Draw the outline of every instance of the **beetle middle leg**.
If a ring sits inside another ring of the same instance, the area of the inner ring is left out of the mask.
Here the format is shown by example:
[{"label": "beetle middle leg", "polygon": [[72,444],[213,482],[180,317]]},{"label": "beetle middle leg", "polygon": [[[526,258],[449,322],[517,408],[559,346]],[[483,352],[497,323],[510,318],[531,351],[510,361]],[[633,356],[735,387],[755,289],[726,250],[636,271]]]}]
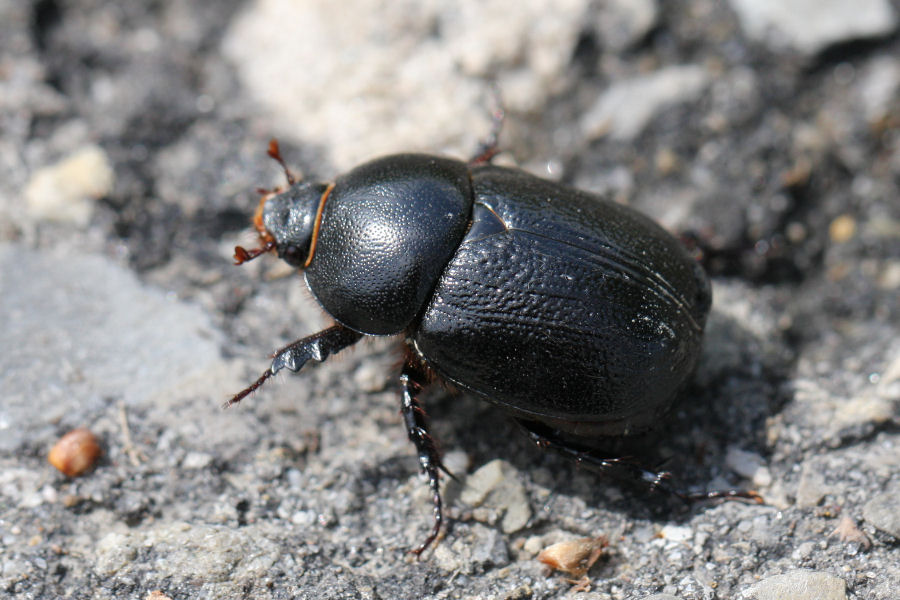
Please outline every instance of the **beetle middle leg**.
[{"label": "beetle middle leg", "polygon": [[653,490],[658,490],[678,498],[686,502],[691,502],[714,499],[744,499],[759,503],[763,502],[762,497],[755,491],[734,489],[703,492],[688,492],[673,486],[671,482],[671,474],[666,471],[652,471],[645,468],[635,459],[630,457],[606,457],[592,450],[578,447],[568,443],[548,428],[538,423],[517,419],[530,439],[541,448],[551,450],[574,461],[579,465],[621,481],[639,482]]},{"label": "beetle middle leg", "polygon": [[225,403],[225,408],[237,403],[260,387],[271,377],[284,368],[297,372],[310,360],[321,362],[331,355],[357,342],[363,335],[342,325],[335,325],[322,331],[293,342],[276,352],[270,367],[252,384],[234,396]]},{"label": "beetle middle leg", "polygon": [[402,389],[401,410],[409,439],[416,447],[421,472],[427,475],[432,493],[434,521],[430,535],[416,548],[410,551],[418,556],[429,547],[438,536],[443,520],[442,498],[440,492],[440,470],[453,477],[451,473],[443,466],[435,439],[428,433],[426,415],[418,400],[418,396],[427,384],[429,379],[427,371],[414,357],[409,357],[404,363],[400,377]]}]

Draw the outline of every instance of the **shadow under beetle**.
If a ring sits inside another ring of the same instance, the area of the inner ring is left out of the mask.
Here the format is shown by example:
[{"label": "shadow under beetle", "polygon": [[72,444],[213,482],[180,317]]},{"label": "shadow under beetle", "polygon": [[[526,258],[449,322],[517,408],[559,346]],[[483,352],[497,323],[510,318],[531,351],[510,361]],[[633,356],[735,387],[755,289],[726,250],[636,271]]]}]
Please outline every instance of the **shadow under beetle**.
[{"label": "shadow under beetle", "polygon": [[254,250],[234,249],[237,265],[271,250],[292,266],[302,269],[311,293],[336,324],[278,350],[267,372],[226,404],[236,404],[283,368],[298,372],[308,360],[320,361],[370,335],[403,335],[405,357],[400,375],[402,417],[433,494],[434,522],[430,534],[413,552],[420,555],[437,537],[443,520],[439,480],[443,466],[417,397],[434,375],[505,409],[539,446],[564,454],[593,469],[633,477],[686,499],[755,496],[752,492],[682,493],[667,486],[665,473],[650,473],[629,460],[603,457],[591,451],[604,437],[642,433],[658,422],[695,368],[712,294],[707,276],[679,241],[647,217],[631,208],[513,169],[489,165],[496,143],[468,163],[429,155],[403,154],[380,158],[359,166],[330,184],[296,181],[284,164],[274,139],[268,153],[283,166],[290,187],[263,194],[253,221],[262,245]]}]

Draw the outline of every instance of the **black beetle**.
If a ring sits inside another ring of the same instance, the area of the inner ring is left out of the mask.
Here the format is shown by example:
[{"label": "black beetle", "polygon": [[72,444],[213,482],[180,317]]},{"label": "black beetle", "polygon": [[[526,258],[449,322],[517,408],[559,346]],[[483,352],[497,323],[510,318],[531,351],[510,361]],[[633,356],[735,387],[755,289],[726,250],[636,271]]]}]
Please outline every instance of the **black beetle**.
[{"label": "black beetle", "polygon": [[[597,439],[643,432],[659,420],[696,366],[711,296],[708,277],[679,241],[647,217],[629,207],[516,170],[488,164],[492,151],[468,163],[429,155],[403,154],[376,159],[354,169],[331,184],[296,182],[285,166],[273,139],[268,153],[284,167],[290,188],[263,194],[254,221],[263,245],[250,251],[237,247],[234,255],[238,264],[269,251],[303,271],[311,293],[337,324],[279,350],[266,373],[227,403],[237,403],[284,367],[297,372],[310,359],[321,361],[368,335],[403,335],[406,352],[401,374],[403,418],[433,492],[434,525],[429,537],[413,552],[420,553],[435,540],[442,522],[439,471],[444,469],[416,397],[435,375],[508,411],[537,443],[602,469],[624,464],[589,453]],[[661,487],[662,476],[634,467],[637,476]],[[713,493],[702,497],[733,496],[735,492]]]}]

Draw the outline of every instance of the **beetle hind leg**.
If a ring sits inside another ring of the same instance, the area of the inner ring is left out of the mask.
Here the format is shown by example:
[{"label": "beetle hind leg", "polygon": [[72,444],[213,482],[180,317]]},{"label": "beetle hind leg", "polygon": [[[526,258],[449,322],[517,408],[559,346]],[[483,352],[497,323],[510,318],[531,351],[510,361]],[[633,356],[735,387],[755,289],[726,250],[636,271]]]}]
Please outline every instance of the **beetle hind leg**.
[{"label": "beetle hind leg", "polygon": [[547,427],[539,423],[517,419],[529,438],[540,448],[553,451],[574,461],[580,466],[613,478],[619,481],[638,483],[652,490],[666,493],[688,503],[713,499],[742,499],[760,503],[764,502],[756,491],[733,489],[703,492],[690,492],[677,488],[672,483],[669,471],[654,471],[644,468],[637,459],[630,457],[608,457],[591,450],[574,446],[564,440]]},{"label": "beetle hind leg", "polygon": [[443,521],[443,508],[440,490],[440,471],[445,471],[450,477],[454,477],[442,464],[438,447],[434,439],[428,432],[426,415],[417,397],[428,383],[429,377],[424,367],[410,356],[404,363],[400,378],[402,388],[401,409],[409,440],[413,443],[417,451],[421,471],[427,475],[432,493],[434,522],[432,529],[427,538],[416,548],[409,552],[420,556],[436,539],[439,534]]},{"label": "beetle hind leg", "polygon": [[493,100],[495,107],[491,115],[492,126],[488,137],[480,143],[475,155],[467,162],[470,167],[490,164],[491,160],[499,153],[499,137],[505,120],[506,112],[499,88],[494,87],[492,91]]}]

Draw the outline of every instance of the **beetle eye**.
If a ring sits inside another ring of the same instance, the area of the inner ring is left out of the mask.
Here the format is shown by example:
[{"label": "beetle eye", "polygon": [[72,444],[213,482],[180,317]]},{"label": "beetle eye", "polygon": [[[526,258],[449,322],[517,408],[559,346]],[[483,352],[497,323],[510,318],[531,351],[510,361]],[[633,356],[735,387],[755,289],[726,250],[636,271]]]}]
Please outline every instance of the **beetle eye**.
[{"label": "beetle eye", "polygon": [[281,249],[278,256],[292,266],[297,267],[301,267],[304,263],[306,258],[306,254],[302,249],[295,245],[288,245]]}]

